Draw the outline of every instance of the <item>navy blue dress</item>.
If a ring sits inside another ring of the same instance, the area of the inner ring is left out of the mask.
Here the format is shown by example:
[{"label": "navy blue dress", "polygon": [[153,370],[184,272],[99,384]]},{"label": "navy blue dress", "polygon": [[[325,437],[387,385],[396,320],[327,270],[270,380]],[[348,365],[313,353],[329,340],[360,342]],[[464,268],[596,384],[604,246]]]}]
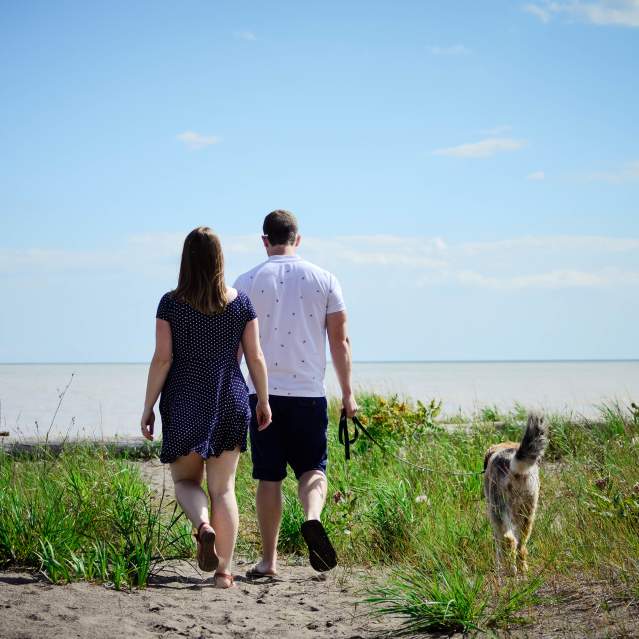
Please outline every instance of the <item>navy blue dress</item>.
[{"label": "navy blue dress", "polygon": [[239,446],[242,452],[247,449],[247,432],[251,417],[248,396],[248,388],[237,360],[238,348],[247,322],[255,318],[256,314],[249,297],[239,289],[237,297],[218,315],[208,315],[200,312],[187,303],[174,299],[171,292],[164,293],[159,303],[156,317],[170,322],[172,333],[173,361],[160,396],[159,409],[162,422],[162,442],[160,461],[165,464],[175,461],[178,457],[195,451],[203,457],[218,456],[225,450],[231,450]]}]

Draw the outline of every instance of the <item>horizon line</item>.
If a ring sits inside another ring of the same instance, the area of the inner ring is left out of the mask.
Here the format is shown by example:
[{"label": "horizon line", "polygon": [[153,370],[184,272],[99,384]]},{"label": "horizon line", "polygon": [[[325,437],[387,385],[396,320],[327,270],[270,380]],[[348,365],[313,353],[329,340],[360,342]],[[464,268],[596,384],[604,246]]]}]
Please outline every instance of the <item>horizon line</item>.
[{"label": "horizon line", "polygon": [[[639,362],[639,357],[632,357],[628,358],[571,358],[535,359],[525,358],[503,359],[445,359],[423,360],[353,360],[352,364],[457,364],[492,363],[574,363]],[[0,365],[133,365],[150,364],[150,361],[32,361],[24,362],[0,362]],[[332,364],[331,360],[326,361]]]}]

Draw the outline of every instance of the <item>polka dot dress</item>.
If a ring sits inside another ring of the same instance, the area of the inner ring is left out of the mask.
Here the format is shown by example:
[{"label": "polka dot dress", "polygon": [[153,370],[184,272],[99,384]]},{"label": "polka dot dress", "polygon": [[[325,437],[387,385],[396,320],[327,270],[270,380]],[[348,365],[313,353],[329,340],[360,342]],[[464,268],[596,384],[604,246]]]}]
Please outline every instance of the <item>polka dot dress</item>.
[{"label": "polka dot dress", "polygon": [[219,315],[206,315],[186,303],[173,298],[171,292],[167,292],[159,301],[156,317],[170,322],[172,333],[173,361],[160,396],[159,409],[162,422],[162,444],[160,459],[161,463],[170,463],[194,450],[203,457],[218,456],[225,450],[231,450],[239,446],[242,452],[247,448],[247,431],[251,416],[248,398],[248,388],[237,360],[237,352],[246,323],[257,316],[248,296],[240,290],[237,296]]}]

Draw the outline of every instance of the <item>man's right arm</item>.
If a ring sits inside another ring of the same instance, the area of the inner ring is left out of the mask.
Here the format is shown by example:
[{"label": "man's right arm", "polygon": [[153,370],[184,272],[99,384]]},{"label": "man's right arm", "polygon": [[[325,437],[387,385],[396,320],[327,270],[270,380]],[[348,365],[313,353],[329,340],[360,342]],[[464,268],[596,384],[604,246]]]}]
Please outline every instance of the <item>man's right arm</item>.
[{"label": "man's right arm", "polygon": [[352,360],[350,342],[347,331],[347,316],[345,310],[327,314],[326,319],[327,335],[333,364],[342,392],[342,404],[348,417],[352,417],[357,412],[358,407],[353,394],[351,382]]}]

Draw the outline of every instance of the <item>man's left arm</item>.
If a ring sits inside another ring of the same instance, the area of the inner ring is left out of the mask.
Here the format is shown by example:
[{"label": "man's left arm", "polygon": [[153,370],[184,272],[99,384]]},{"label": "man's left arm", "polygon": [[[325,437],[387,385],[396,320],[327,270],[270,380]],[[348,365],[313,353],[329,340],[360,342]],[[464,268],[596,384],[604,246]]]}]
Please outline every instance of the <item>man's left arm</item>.
[{"label": "man's left arm", "polygon": [[327,314],[326,319],[327,335],[333,364],[342,392],[342,404],[348,417],[354,416],[358,409],[352,390],[351,376],[352,368],[352,360],[351,347],[347,329],[347,315],[345,310]]}]

